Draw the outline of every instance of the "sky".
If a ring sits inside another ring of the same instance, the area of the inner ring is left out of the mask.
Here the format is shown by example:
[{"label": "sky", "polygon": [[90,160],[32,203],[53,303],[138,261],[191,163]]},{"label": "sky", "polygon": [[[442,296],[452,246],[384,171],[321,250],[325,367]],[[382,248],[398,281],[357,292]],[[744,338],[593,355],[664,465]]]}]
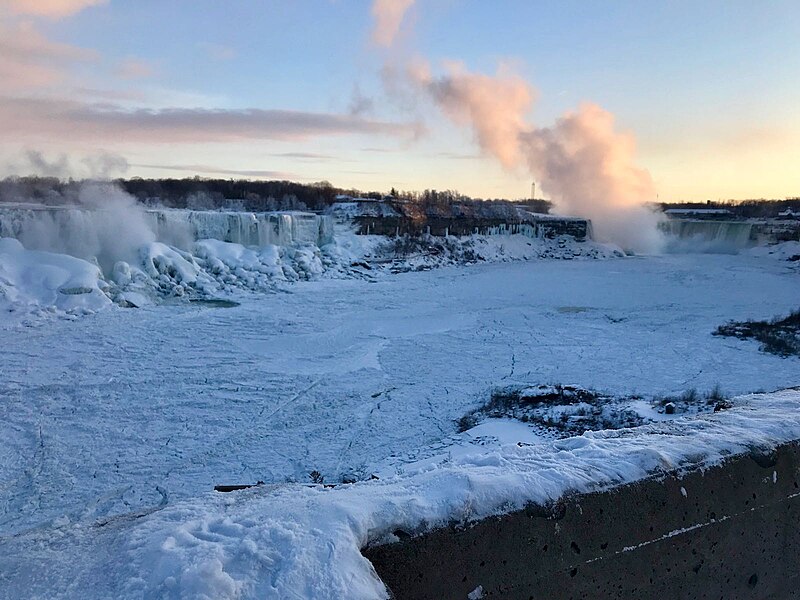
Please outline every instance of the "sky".
[{"label": "sky", "polygon": [[[320,181],[367,190],[455,189],[477,197],[527,197],[535,180],[539,196],[582,192],[596,185],[592,176],[611,168],[624,170],[627,187],[604,185],[604,193],[634,194],[642,201],[800,197],[800,2],[789,1],[547,2],[512,0],[492,3],[462,0],[225,0],[0,0],[0,176],[31,173],[79,177],[239,177]],[[569,133],[577,121],[591,137],[602,121],[603,142],[592,136],[592,167],[584,167],[587,143]],[[564,179],[587,176],[585,189],[564,191]],[[559,155],[581,166],[564,170],[552,157]]]}]

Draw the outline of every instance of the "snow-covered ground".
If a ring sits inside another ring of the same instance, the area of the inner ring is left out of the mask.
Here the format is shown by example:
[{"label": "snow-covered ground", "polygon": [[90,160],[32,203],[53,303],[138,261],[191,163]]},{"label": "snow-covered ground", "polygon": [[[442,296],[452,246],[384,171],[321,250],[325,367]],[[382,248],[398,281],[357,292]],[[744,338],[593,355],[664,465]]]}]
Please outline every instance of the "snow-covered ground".
[{"label": "snow-covered ground", "polygon": [[[652,441],[629,441],[611,432],[557,442],[535,440],[521,423],[485,424],[459,435],[455,421],[484,402],[497,386],[569,383],[613,394],[678,394],[692,387],[704,392],[717,385],[730,395],[799,385],[800,361],[761,353],[756,343],[712,336],[715,327],[732,319],[767,318],[797,309],[800,286],[797,264],[768,255],[688,255],[573,261],[538,260],[456,266],[398,274],[379,269],[364,270],[360,278],[324,278],[270,287],[270,293],[253,293],[247,285],[222,287],[219,273],[208,279],[240,305],[227,307],[173,300],[129,310],[112,306],[76,320],[35,315],[0,326],[0,437],[0,596],[79,597],[380,597],[381,586],[358,553],[358,545],[394,530],[490,513],[593,483],[585,473],[602,465],[594,483],[638,477],[660,461],[675,465],[701,448],[713,459],[721,445],[737,446],[747,437],[772,440],[800,434],[796,416],[797,393],[751,398],[730,410],[671,429],[675,446],[647,451]],[[263,261],[229,246],[206,244],[200,276],[212,272],[209,256],[221,262],[220,273],[244,277],[230,266],[252,260],[258,273]],[[381,477],[335,490],[308,486],[312,470],[331,483]],[[261,482],[267,486],[231,494],[212,492],[214,485]],[[364,254],[364,248],[338,248],[345,258]],[[554,466],[564,470],[562,479],[541,479]],[[0,272],[0,277],[33,285],[16,273]],[[61,271],[46,270],[63,287]],[[747,423],[764,425],[748,433]],[[621,459],[635,449],[636,460]],[[8,242],[7,254],[20,249]]]}]

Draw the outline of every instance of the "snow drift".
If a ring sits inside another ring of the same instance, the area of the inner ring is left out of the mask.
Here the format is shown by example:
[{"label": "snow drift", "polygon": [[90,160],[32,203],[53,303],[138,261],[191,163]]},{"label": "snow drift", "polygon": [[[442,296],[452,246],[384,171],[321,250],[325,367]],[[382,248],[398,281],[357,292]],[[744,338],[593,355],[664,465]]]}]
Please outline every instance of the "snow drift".
[{"label": "snow drift", "polygon": [[111,301],[105,291],[108,286],[103,280],[101,271],[97,266],[86,261],[62,254],[26,250],[18,240],[0,237],[0,310],[9,311],[18,310],[34,312],[53,312],[58,311],[69,314],[83,314],[93,312],[109,305]]},{"label": "snow drift", "polygon": [[391,541],[398,530],[414,534],[453,524],[462,524],[524,508],[527,503],[547,504],[569,493],[601,490],[639,480],[655,473],[690,467],[707,467],[757,447],[764,451],[800,438],[800,393],[796,390],[735,398],[736,407],[725,412],[633,429],[587,433],[580,437],[522,446],[515,444],[456,458],[447,456],[390,478],[336,487],[289,485],[264,486],[230,494],[213,493],[138,514],[101,521],[91,526],[63,524],[55,530],[35,531],[5,539],[6,550],[0,562],[6,576],[5,589],[11,596],[68,593],[87,598],[294,598],[374,600],[388,597],[387,591],[360,549],[371,542]]}]

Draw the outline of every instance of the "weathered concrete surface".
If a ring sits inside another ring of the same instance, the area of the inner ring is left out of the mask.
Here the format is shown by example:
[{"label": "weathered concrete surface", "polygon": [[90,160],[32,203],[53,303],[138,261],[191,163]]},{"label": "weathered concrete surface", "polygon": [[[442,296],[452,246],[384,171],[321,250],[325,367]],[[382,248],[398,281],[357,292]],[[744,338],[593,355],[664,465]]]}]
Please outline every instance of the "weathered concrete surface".
[{"label": "weathered concrete surface", "polygon": [[368,548],[364,553],[397,599],[464,599],[479,586],[483,586],[483,598],[536,599],[620,598],[669,600],[676,599],[773,599],[800,598],[800,444],[792,442],[766,454],[759,452],[733,457],[721,465],[679,473],[670,473],[605,491],[571,496],[550,507],[532,506],[526,510],[483,521],[467,529],[444,529],[396,543]]}]

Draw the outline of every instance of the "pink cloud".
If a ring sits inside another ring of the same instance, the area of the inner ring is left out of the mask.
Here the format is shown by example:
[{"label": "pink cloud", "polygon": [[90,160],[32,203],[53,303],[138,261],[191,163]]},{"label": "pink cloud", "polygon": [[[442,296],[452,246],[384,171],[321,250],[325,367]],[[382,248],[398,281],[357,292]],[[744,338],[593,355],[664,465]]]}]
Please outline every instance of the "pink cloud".
[{"label": "pink cloud", "polygon": [[440,77],[433,76],[427,63],[418,62],[409,66],[408,73],[413,82],[427,92],[451,120],[458,124],[471,126],[480,147],[490,154],[497,157],[504,166],[511,168],[521,162],[520,145],[520,134],[528,128],[524,117],[532,105],[535,94],[534,90],[526,81],[504,68],[499,69],[495,76],[468,72],[461,63],[448,64],[448,74]]},{"label": "pink cloud", "polygon": [[154,74],[154,70],[152,66],[145,61],[133,57],[129,57],[120,62],[116,69],[116,74],[123,79],[138,79],[150,77]]},{"label": "pink cloud", "polygon": [[294,180],[299,179],[297,175],[279,171],[256,169],[231,169],[209,165],[194,164],[180,165],[135,164],[132,167],[150,169],[176,171],[187,173],[198,173],[220,175],[226,175],[240,177],[268,179]]},{"label": "pink cloud", "polygon": [[416,0],[374,0],[372,7],[372,13],[375,23],[372,36],[373,42],[381,46],[387,47],[392,45],[399,32],[403,20],[407,12]]},{"label": "pink cloud", "polygon": [[29,23],[22,23],[7,27],[0,25],[0,92],[14,91],[51,85],[64,79],[66,69],[70,64],[96,60],[97,56],[94,52],[81,48],[48,40]]},{"label": "pink cloud", "polygon": [[5,10],[9,11],[13,14],[52,18],[63,18],[74,14],[89,7],[106,4],[109,0],[0,0],[0,10]]},{"label": "pink cloud", "polygon": [[428,95],[451,121],[471,129],[480,148],[487,154],[496,158],[507,168],[518,168],[523,164],[562,211],[591,218],[598,239],[617,242],[627,249],[646,252],[658,251],[662,240],[656,226],[659,218],[643,205],[656,198],[655,188],[649,172],[636,164],[636,143],[633,134],[616,130],[614,115],[593,103],[584,103],[575,111],[567,112],[550,127],[538,127],[525,119],[534,99],[533,87],[518,76],[501,69],[494,75],[469,72],[459,63],[450,64],[445,75],[433,76],[426,62],[420,62],[407,68],[408,79]]},{"label": "pink cloud", "polygon": [[91,104],[65,100],[0,96],[0,130],[19,139],[41,139],[71,141],[162,143],[223,142],[246,140],[295,140],[323,136],[362,134],[370,135],[411,136],[416,133],[416,125],[407,123],[396,123],[365,119],[354,115],[270,109],[194,109],[184,108],[127,110],[113,104]]}]

